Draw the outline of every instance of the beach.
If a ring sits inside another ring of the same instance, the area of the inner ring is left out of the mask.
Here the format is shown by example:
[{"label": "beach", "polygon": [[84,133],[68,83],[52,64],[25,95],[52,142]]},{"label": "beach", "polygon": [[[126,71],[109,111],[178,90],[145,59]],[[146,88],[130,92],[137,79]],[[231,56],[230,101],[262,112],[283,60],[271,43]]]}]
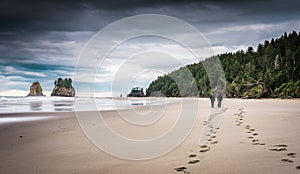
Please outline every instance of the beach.
[{"label": "beach", "polygon": [[[177,123],[179,117],[192,117],[187,113],[194,113],[195,107],[199,109],[196,113],[196,119],[185,139],[173,149],[160,156],[142,160],[129,160],[116,157],[99,149],[87,136],[81,127],[74,112],[16,113],[1,114],[0,117],[42,117],[47,118],[30,121],[6,123],[0,124],[0,173],[109,173],[168,173],[172,174],[181,173],[228,173],[232,174],[249,173],[300,173],[300,169],[296,169],[300,164],[300,129],[299,125],[300,119],[300,100],[267,99],[257,100],[225,99],[222,108],[210,108],[210,99],[195,99],[183,99],[184,102],[173,102],[165,105],[147,106],[137,106],[134,110],[130,109],[99,111],[106,122],[115,132],[130,139],[141,140],[155,138],[171,130],[173,125]],[[146,126],[137,126],[130,124],[118,115],[129,117],[136,113],[142,115],[150,112],[161,114],[160,118]],[[139,150],[145,154],[160,148],[155,146]],[[205,133],[204,144],[198,142],[206,127],[210,134]],[[82,115],[90,115],[93,111],[81,111]],[[215,118],[220,119],[218,124],[212,124]],[[107,137],[102,140],[107,141],[111,137]],[[182,105],[186,111],[182,112]]]}]

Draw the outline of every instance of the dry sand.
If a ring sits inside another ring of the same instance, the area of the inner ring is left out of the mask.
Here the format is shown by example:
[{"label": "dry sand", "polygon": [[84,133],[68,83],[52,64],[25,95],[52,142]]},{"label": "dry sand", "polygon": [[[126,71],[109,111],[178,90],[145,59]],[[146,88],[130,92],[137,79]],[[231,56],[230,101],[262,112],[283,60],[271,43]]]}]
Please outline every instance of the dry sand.
[{"label": "dry sand", "polygon": [[[175,149],[164,155],[153,159],[137,161],[121,159],[110,155],[98,149],[86,136],[81,129],[74,113],[40,113],[0,115],[0,117],[21,116],[55,116],[55,119],[18,123],[0,124],[0,173],[105,173],[217,173],[228,173],[232,174],[249,173],[300,173],[297,168],[300,164],[300,134],[300,100],[250,100],[228,99],[224,102],[223,110],[216,108],[212,111],[225,111],[219,129],[214,126],[212,134],[206,138],[211,140],[207,142],[207,147],[199,147],[199,139],[204,125],[209,126],[213,118],[208,99],[201,99],[198,106],[200,110],[196,123],[187,139]],[[159,136],[168,130],[176,121],[180,112],[181,105],[177,103],[165,106],[143,107],[135,111],[140,113],[152,111],[165,110],[161,119],[148,126],[134,126],[119,118],[119,114],[128,115],[135,113],[127,110],[101,112],[104,118],[113,130],[126,137],[133,139],[147,139]],[[184,102],[190,104],[192,110],[193,100],[188,100]],[[146,154],[148,149],[142,149]],[[182,171],[173,170],[177,168]]]}]

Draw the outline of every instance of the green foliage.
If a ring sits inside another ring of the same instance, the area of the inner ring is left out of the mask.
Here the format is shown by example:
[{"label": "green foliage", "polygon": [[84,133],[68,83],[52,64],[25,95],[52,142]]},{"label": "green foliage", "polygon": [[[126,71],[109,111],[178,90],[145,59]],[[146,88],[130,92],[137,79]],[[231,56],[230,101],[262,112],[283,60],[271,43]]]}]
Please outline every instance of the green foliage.
[{"label": "green foliage", "polygon": [[58,80],[55,80],[54,84],[55,86],[69,88],[67,89],[73,88],[72,85],[72,79],[70,78],[66,78],[63,80],[62,78],[58,78]]},{"label": "green foliage", "polygon": [[[294,31],[288,34],[286,33],[279,38],[259,44],[256,51],[252,47],[248,47],[246,51],[241,50],[234,53],[228,53],[217,55],[217,57],[211,57],[201,62],[186,66],[193,76],[195,80],[192,80],[188,83],[182,83],[187,81],[184,74],[180,72],[181,68],[163,76],[159,77],[150,84],[146,92],[147,97],[156,94],[163,95],[169,97],[175,97],[194,96],[207,97],[212,92],[217,89],[227,88],[227,97],[255,98],[276,97],[286,98],[295,97],[300,98],[300,34]],[[221,62],[220,64],[216,63],[217,59],[218,57]],[[198,89],[192,88],[194,83]],[[193,92],[198,90],[198,95]],[[217,66],[221,64],[222,68]],[[224,70],[225,76],[222,76]]]},{"label": "green foliage", "polygon": [[275,89],[275,93],[278,97],[285,98],[300,98],[300,81],[296,81],[298,82],[292,82],[284,83],[279,87]]}]

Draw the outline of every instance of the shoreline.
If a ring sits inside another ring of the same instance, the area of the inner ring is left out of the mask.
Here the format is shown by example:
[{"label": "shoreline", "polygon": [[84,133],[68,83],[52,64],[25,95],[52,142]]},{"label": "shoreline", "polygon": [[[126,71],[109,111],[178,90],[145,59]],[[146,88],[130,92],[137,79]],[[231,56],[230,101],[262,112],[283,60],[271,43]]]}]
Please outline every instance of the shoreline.
[{"label": "shoreline", "polygon": [[[156,104],[152,105],[131,105],[127,107],[129,108],[123,108],[119,109],[117,108],[113,109],[101,110],[96,110],[90,111],[92,110],[82,111],[77,111],[71,110],[73,111],[26,111],[1,113],[0,111],[0,117],[4,115],[12,115],[16,114],[20,115],[33,114],[31,115],[45,114],[64,113],[83,112],[92,112],[96,111],[103,112],[109,111],[124,110],[130,110],[132,106],[133,107],[147,107],[152,106],[163,105],[165,104]],[[171,100],[173,99],[177,101],[166,103],[169,104],[175,103],[180,101],[177,100],[182,100],[188,99],[186,100],[194,99],[192,100],[197,99],[200,101],[209,101],[209,98],[191,97],[179,98],[181,97],[171,97],[165,98],[155,97],[135,98],[122,98],[118,99],[118,97],[114,98],[106,97],[102,97],[105,99],[109,99],[118,100],[122,99],[123,100],[141,100],[145,99],[147,100],[156,99],[162,100],[164,99]],[[230,101],[300,101],[300,98],[253,98],[249,99],[237,98],[225,98],[224,97],[223,102]],[[102,98],[97,98],[100,99]]]}]

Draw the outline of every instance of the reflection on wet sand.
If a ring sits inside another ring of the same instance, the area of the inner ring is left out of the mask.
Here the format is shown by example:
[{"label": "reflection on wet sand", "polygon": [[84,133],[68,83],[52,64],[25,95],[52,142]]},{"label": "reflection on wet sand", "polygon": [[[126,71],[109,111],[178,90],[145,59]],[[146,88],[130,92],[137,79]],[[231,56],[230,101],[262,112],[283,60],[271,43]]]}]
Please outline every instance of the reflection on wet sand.
[{"label": "reflection on wet sand", "polygon": [[74,111],[73,104],[74,106],[74,101],[72,100],[55,100],[57,101],[52,101],[53,107],[54,105],[54,110],[57,111]]},{"label": "reflection on wet sand", "polygon": [[31,101],[30,104],[30,110],[33,111],[37,111],[42,110],[42,108],[43,102],[41,101]]}]

